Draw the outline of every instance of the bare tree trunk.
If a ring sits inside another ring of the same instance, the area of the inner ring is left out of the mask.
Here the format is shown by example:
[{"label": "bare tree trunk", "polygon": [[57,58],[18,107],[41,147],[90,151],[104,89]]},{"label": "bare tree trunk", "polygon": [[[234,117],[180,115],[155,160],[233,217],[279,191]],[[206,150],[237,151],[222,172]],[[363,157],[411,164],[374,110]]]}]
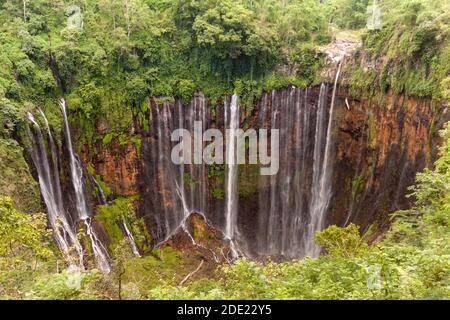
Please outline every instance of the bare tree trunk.
[{"label": "bare tree trunk", "polygon": [[200,264],[199,265],[194,271],[190,273],[180,282],[179,286],[181,286],[191,277],[196,273],[199,271],[202,266],[204,262],[204,260],[201,260]]}]

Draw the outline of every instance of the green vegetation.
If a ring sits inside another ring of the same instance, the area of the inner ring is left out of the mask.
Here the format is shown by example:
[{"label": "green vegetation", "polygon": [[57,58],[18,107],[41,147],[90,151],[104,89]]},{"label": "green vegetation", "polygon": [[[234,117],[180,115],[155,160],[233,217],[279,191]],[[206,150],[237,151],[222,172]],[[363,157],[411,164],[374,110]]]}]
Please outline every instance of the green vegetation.
[{"label": "green vegetation", "polygon": [[125,236],[122,224],[125,222],[135,238],[136,245],[142,250],[147,250],[151,241],[143,220],[136,217],[134,204],[138,197],[131,197],[127,198],[118,198],[105,205],[99,206],[97,209],[96,219],[102,223],[111,241],[109,244],[109,249],[113,252],[118,247]]},{"label": "green vegetation", "polygon": [[[267,0],[208,0],[198,1],[188,0],[64,1],[37,0],[24,6],[19,2],[8,0],[3,2],[0,14],[0,65],[0,137],[19,136],[24,133],[24,112],[38,106],[43,108],[57,134],[61,130],[56,101],[62,94],[66,98],[71,120],[79,129],[74,140],[79,145],[100,142],[107,144],[116,138],[131,131],[131,117],[136,117],[142,129],[149,130],[147,97],[154,96],[166,100],[176,96],[187,102],[194,92],[202,91],[209,100],[216,101],[226,93],[239,92],[242,105],[251,109],[254,99],[264,91],[293,84],[302,87],[320,82],[318,75],[324,60],[316,49],[332,41],[333,29],[364,29],[369,0],[293,0],[289,1]],[[392,88],[395,92],[418,96],[432,96],[437,100],[449,98],[449,53],[448,32],[449,10],[448,3],[429,0],[394,0],[380,2],[383,29],[363,32],[365,54],[371,57],[368,61],[381,61],[374,71],[349,66],[352,93],[362,95],[369,95]],[[67,27],[67,8],[73,3],[81,8],[83,28]],[[103,137],[94,132],[99,122],[107,131]],[[292,67],[289,72],[282,71],[284,66]]]},{"label": "green vegetation", "polygon": [[244,198],[248,198],[252,196],[257,194],[258,190],[258,184],[257,182],[260,176],[260,168],[258,165],[244,164],[243,165],[239,165],[237,183],[237,190],[239,197]]},{"label": "green vegetation", "polygon": [[366,26],[367,18],[367,7],[369,3],[373,3],[373,1],[365,0],[330,0],[328,6],[329,14],[329,22],[333,24],[337,27],[343,29],[358,29],[362,28]]},{"label": "green vegetation", "polygon": [[4,139],[0,138],[0,195],[7,195],[11,197],[15,200],[15,205],[21,210],[27,212],[37,212],[41,210],[40,195],[37,183],[36,183],[31,175],[29,167],[24,158],[22,146],[21,148],[17,141],[12,139]]},{"label": "green vegetation", "polygon": [[382,30],[367,31],[363,37],[364,47],[365,66],[359,68],[351,67],[348,71],[351,82],[351,87],[355,95],[372,95],[378,92],[384,93],[387,89],[392,89],[395,93],[421,97],[431,97],[436,101],[449,100],[450,68],[450,30],[449,26],[450,18],[450,4],[446,1],[418,0],[393,0],[380,2]]},{"label": "green vegetation", "polygon": [[45,270],[45,263],[53,258],[53,255],[49,241],[49,235],[46,229],[46,218],[44,214],[40,214],[30,215],[21,213],[14,208],[11,197],[0,197],[0,298],[20,298],[21,291],[19,289],[33,282],[30,273],[39,273]]},{"label": "green vegetation", "polygon": [[[72,120],[79,126],[77,142],[91,144],[100,140],[106,145],[114,136],[99,137],[93,133],[99,120],[116,136],[129,130],[132,115],[138,116],[141,126],[148,130],[148,119],[144,118],[148,95],[162,98],[176,96],[187,102],[194,91],[202,91],[209,99],[216,100],[226,93],[239,92],[243,102],[251,105],[253,98],[265,90],[293,83],[305,86],[315,80],[320,59],[316,57],[315,46],[331,41],[327,28],[326,5],[317,0],[287,1],[268,0],[252,1],[211,0],[197,1],[187,0],[165,1],[143,0],[111,1],[57,1],[41,0],[28,3],[24,7],[21,2],[3,1],[0,16],[1,55],[0,86],[0,135],[9,135],[20,128],[26,110],[40,105],[46,113],[57,112],[56,101],[61,94],[65,96]],[[71,4],[79,5],[82,13],[83,28],[67,27],[67,9]],[[277,71],[277,65],[300,64],[298,73],[286,75]]]}]

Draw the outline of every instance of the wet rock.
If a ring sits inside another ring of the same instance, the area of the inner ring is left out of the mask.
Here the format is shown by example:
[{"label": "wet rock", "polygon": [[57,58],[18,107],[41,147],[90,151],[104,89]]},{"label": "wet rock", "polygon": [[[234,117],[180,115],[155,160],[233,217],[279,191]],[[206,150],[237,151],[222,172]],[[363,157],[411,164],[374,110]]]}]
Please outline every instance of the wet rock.
[{"label": "wet rock", "polygon": [[181,226],[169,237],[170,238],[157,246],[160,247],[169,246],[175,250],[178,250],[184,253],[189,253],[200,256],[207,261],[218,263],[227,261],[229,258],[229,247],[222,232],[211,225],[211,224],[202,214],[192,213],[186,220],[183,226]]}]

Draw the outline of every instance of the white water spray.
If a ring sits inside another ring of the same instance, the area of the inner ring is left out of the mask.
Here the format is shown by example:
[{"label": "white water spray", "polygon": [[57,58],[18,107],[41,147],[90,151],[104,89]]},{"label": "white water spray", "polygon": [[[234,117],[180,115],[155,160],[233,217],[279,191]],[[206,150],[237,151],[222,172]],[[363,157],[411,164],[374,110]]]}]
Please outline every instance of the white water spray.
[{"label": "white water spray", "polygon": [[334,110],[337,87],[342,64],[341,62],[337,70],[334,84],[326,134],[326,143],[323,151],[324,153],[322,158],[321,142],[323,139],[320,132],[322,132],[320,126],[325,116],[324,101],[327,98],[322,96],[322,86],[319,101],[319,113],[317,117],[316,138],[316,147],[314,157],[314,175],[312,197],[312,202],[310,210],[310,221],[308,227],[308,234],[305,251],[305,255],[316,256],[320,253],[320,247],[314,243],[314,233],[323,229],[324,225],[325,215],[329,206],[332,193],[332,176],[333,164],[331,161],[331,155],[333,143],[333,132]]},{"label": "white water spray", "polygon": [[226,182],[226,192],[225,215],[225,236],[230,242],[232,257],[235,258],[239,256],[238,248],[235,242],[237,222],[238,205],[237,190],[237,158],[236,160],[237,144],[236,135],[239,128],[239,111],[238,96],[234,93],[228,108],[225,109],[225,118],[229,128],[227,131],[227,144],[226,155],[227,159]]},{"label": "white water spray", "polygon": [[68,216],[63,207],[56,152],[56,147],[46,118],[43,112],[39,110],[45,121],[47,128],[53,166],[50,167],[42,133],[39,125],[31,113],[28,113],[27,117],[34,126],[36,130],[36,134],[30,133],[33,142],[32,157],[37,170],[40,189],[43,198],[47,208],[49,225],[54,231],[54,238],[64,257],[69,263],[69,269],[74,270],[80,270],[84,268],[83,263],[83,250],[74,232],[67,219]]},{"label": "white water spray", "polygon": [[75,193],[76,206],[78,217],[84,224],[86,228],[86,231],[91,241],[91,245],[98,267],[105,272],[110,272],[111,269],[108,260],[109,256],[107,251],[96,234],[92,226],[90,215],[88,211],[83,181],[83,169],[80,161],[73,150],[72,140],[66,112],[65,99],[60,99],[60,106],[63,116],[66,142],[69,153],[71,178]]}]

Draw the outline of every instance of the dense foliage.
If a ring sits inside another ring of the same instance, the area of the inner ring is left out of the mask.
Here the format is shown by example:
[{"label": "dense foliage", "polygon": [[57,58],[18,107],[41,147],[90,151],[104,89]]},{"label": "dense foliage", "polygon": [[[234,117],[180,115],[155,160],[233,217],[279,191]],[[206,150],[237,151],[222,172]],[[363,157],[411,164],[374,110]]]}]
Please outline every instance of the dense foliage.
[{"label": "dense foliage", "polygon": [[[167,1],[151,0],[53,1],[44,0],[25,2],[7,0],[1,3],[0,20],[1,53],[0,88],[0,134],[9,135],[23,118],[24,110],[40,105],[50,114],[57,96],[65,95],[72,110],[76,112],[88,138],[94,121],[100,117],[107,119],[111,130],[127,129],[129,117],[123,115],[142,112],[141,105],[148,96],[177,96],[187,101],[195,90],[201,90],[212,99],[237,90],[244,96],[251,97],[264,88],[285,85],[291,82],[306,84],[314,80],[317,63],[311,50],[314,46],[330,40],[326,23],[325,5],[317,0],[287,1],[267,0],[251,1],[211,0],[200,1],[186,0]],[[288,78],[274,75],[276,65],[299,63],[306,68]],[[68,24],[72,3],[81,7],[82,23],[79,28]]]},{"label": "dense foliage", "polygon": [[[91,143],[103,138],[93,134],[95,125],[101,119],[112,133],[127,132],[132,114],[142,119],[147,107],[146,98],[150,95],[161,97],[177,96],[187,102],[194,91],[201,91],[214,100],[234,91],[240,94],[243,104],[250,104],[262,91],[292,84],[303,86],[320,81],[317,72],[324,60],[317,49],[330,42],[336,29],[365,29],[369,0],[292,0],[288,1],[270,0],[200,0],[144,0],[58,1],[40,0],[31,2],[6,0],[1,2],[0,21],[0,139],[23,131],[24,112],[40,105],[58,130],[56,100],[63,94],[66,98],[72,115],[83,133],[78,143]],[[382,30],[363,31],[365,51],[375,63],[375,67],[356,69],[351,65],[351,86],[360,94],[392,88],[397,92],[420,96],[432,96],[437,100],[448,98],[449,75],[448,26],[450,9],[447,1],[417,0],[380,1]],[[78,27],[73,21],[73,4],[80,8],[81,16]],[[294,66],[288,73],[282,66]]]},{"label": "dense foliage", "polygon": [[396,0],[380,2],[382,29],[368,32],[364,35],[364,59],[360,68],[351,67],[349,70],[351,74],[353,88],[357,94],[372,94],[378,92],[384,93],[387,89],[393,89],[395,93],[421,97],[432,97],[436,101],[448,100],[450,91],[450,3],[446,1],[420,0]]}]

